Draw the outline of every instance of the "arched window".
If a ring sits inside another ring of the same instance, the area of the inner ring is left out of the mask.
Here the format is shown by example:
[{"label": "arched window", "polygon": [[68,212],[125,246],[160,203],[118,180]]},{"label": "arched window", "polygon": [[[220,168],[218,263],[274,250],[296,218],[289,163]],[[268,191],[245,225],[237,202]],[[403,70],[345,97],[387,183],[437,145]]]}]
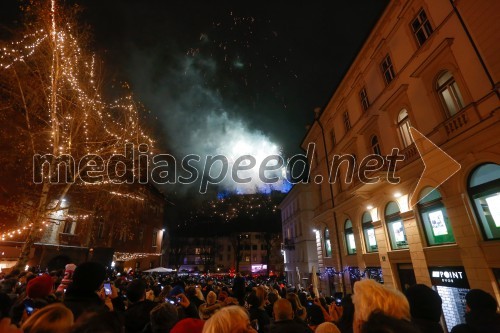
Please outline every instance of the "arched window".
[{"label": "arched window", "polygon": [[372,220],[371,215],[369,212],[365,212],[362,217],[362,222],[363,232],[365,240],[366,250],[368,253],[373,252],[377,252],[378,248],[375,236],[375,230],[372,224],[371,225]]},{"label": "arched window", "polygon": [[455,240],[447,213],[446,209],[442,202],[442,198],[440,192],[436,189],[431,187],[425,187],[422,191],[419,198],[418,209],[425,231],[426,236],[429,246],[456,242]]},{"label": "arched window", "polygon": [[330,241],[329,229],[327,228],[325,228],[324,233],[324,241],[325,253],[325,257],[330,257],[332,256],[331,239]]},{"label": "arched window", "polygon": [[402,217],[401,219],[399,207],[396,202],[389,202],[386,207],[385,212],[385,221],[387,225],[392,250],[403,249],[408,248],[408,244],[404,227]]},{"label": "arched window", "polygon": [[371,139],[371,144],[372,152],[377,155],[381,155],[381,151],[378,139],[379,138],[375,135],[373,135]]},{"label": "arched window", "polygon": [[437,84],[436,88],[439,95],[450,117],[454,115],[463,108],[464,104],[462,96],[458,86],[452,74],[448,71],[444,71],[437,80]]},{"label": "arched window", "polygon": [[488,163],[480,166],[473,171],[469,177],[468,188],[469,197],[472,202],[476,218],[480,225],[485,239],[491,240],[496,239],[500,239],[500,165],[493,163]]},{"label": "arched window", "polygon": [[411,127],[410,121],[408,115],[408,111],[405,109],[403,109],[399,112],[398,117],[398,126],[401,138],[402,141],[405,148],[412,144],[413,140],[410,134],[410,125]]},{"label": "arched window", "polygon": [[356,254],[356,248],[354,236],[352,226],[352,222],[348,218],[345,222],[344,230],[345,232],[346,245],[348,254],[353,255],[351,254]]}]

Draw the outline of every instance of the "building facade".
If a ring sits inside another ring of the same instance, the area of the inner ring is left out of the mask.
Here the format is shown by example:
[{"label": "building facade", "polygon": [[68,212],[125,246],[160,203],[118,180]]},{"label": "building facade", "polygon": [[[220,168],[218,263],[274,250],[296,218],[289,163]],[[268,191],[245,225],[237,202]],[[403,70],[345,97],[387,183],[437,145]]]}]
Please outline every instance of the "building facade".
[{"label": "building facade", "polygon": [[216,273],[228,273],[238,271],[244,274],[260,274],[265,275],[269,269],[269,274],[280,274],[283,270],[283,263],[280,249],[281,237],[280,233],[264,232],[252,232],[248,231],[214,236],[193,236],[185,237],[176,235],[172,240],[170,251],[170,262],[176,269],[190,271],[194,271]]},{"label": "building facade", "polygon": [[[499,44],[498,39],[499,23],[492,14],[500,11],[500,3],[494,1],[446,0],[410,0],[390,2],[326,107],[317,110],[315,119],[302,143],[305,150],[310,142],[316,144],[311,162],[311,180],[315,193],[307,229],[316,236],[323,250],[327,242],[331,243],[331,251],[317,251],[323,293],[344,292],[351,293],[353,282],[364,277],[376,278],[387,285],[403,290],[415,283],[427,284],[439,292],[444,302],[445,322],[448,329],[463,321],[464,307],[463,297],[469,288],[483,289],[499,299],[500,255],[500,141],[498,80],[500,76]],[[439,159],[431,158],[424,163],[422,145],[432,146],[425,137],[460,164],[456,173]],[[358,174],[371,159],[372,163],[364,175],[377,180],[372,184]],[[388,162],[394,153],[404,157],[391,168]],[[287,210],[291,202],[284,202],[282,209]],[[411,128],[418,130],[424,138],[416,135]]]},{"label": "building facade", "polygon": [[326,241],[318,244],[310,223],[314,216],[314,204],[318,199],[314,197],[318,194],[314,189],[314,185],[301,183],[294,186],[280,205],[282,220],[283,239],[282,250],[285,275],[289,284],[298,287],[306,288],[310,283],[311,279],[310,275],[313,270],[313,266],[320,270],[324,268],[323,263],[323,253],[328,257],[328,251],[331,251],[331,244],[328,237]]},{"label": "building facade", "polygon": [[[144,270],[166,264],[163,255],[166,251],[168,239],[164,223],[164,209],[166,202],[164,197],[155,187],[148,185],[133,184],[119,187],[104,185],[98,191],[77,186],[63,198],[59,209],[51,212],[42,227],[40,238],[33,246],[28,265],[40,267],[59,268],[70,262],[97,261],[110,268],[130,270]],[[9,268],[15,264],[20,253],[29,221],[21,219],[19,224],[21,232],[0,242],[3,255],[1,260],[2,268]],[[55,208],[57,200],[51,201]]]}]

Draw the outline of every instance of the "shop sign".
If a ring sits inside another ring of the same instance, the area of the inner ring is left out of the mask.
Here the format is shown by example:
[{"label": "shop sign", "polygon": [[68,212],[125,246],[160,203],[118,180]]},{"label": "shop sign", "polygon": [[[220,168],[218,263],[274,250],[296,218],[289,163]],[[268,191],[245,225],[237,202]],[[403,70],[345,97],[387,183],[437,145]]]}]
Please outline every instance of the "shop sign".
[{"label": "shop sign", "polygon": [[459,288],[463,288],[470,289],[464,267],[458,266],[453,266],[451,267],[429,267],[430,277],[431,277],[432,285],[439,286],[445,286]]}]

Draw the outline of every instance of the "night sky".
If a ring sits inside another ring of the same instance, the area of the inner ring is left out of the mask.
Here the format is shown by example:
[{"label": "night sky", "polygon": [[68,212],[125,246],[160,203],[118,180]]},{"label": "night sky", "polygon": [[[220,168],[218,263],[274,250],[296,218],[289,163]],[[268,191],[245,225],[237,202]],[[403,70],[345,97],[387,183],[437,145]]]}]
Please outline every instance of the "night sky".
[{"label": "night sky", "polygon": [[[94,50],[103,61],[107,78],[129,82],[136,96],[152,113],[151,125],[162,143],[161,150],[178,155],[227,153],[226,145],[241,139],[251,145],[276,147],[285,157],[300,152],[300,144],[306,132],[305,126],[313,122],[313,108],[326,104],[388,2],[384,0],[333,1],[296,4],[281,1],[259,6],[255,3],[231,1],[213,5],[206,1],[73,0],[83,8],[81,21],[91,27]],[[17,16],[19,0],[2,0],[0,6],[0,21],[11,28]]]}]

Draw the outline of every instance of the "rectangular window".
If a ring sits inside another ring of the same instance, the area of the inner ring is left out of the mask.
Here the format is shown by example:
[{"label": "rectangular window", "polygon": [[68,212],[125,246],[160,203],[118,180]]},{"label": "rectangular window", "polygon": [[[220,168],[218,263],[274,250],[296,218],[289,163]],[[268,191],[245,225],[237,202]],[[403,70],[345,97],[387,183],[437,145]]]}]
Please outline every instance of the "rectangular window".
[{"label": "rectangular window", "polygon": [[152,247],[156,247],[157,245],[157,231],[153,231],[152,238]]},{"label": "rectangular window", "polygon": [[346,132],[350,130],[351,126],[350,122],[349,115],[348,111],[345,111],[343,115],[344,124],[345,126]]},{"label": "rectangular window", "polygon": [[201,255],[201,248],[195,248],[195,254],[199,255],[200,253]]},{"label": "rectangular window", "polygon": [[424,10],[422,8],[416,17],[412,22],[411,25],[414,34],[419,46],[423,45],[425,41],[429,38],[433,31],[433,30]]},{"label": "rectangular window", "polygon": [[245,256],[245,261],[248,262],[250,261],[250,256]]},{"label": "rectangular window", "polygon": [[255,244],[253,245],[252,246],[252,250],[255,250],[253,251],[257,250],[257,245]]},{"label": "rectangular window", "polygon": [[76,226],[76,222],[75,222],[71,220],[66,220],[64,226],[63,233],[70,234],[74,234]]},{"label": "rectangular window", "polygon": [[98,238],[100,239],[104,238],[104,223],[100,222],[102,223],[99,223],[98,228]]},{"label": "rectangular window", "polygon": [[362,107],[365,112],[369,107],[369,103],[367,94],[366,89],[367,88],[362,88],[359,94]]},{"label": "rectangular window", "polygon": [[382,63],[381,62],[381,67],[382,71],[386,84],[389,84],[394,79],[395,75],[391,59],[389,55],[386,55]]}]

